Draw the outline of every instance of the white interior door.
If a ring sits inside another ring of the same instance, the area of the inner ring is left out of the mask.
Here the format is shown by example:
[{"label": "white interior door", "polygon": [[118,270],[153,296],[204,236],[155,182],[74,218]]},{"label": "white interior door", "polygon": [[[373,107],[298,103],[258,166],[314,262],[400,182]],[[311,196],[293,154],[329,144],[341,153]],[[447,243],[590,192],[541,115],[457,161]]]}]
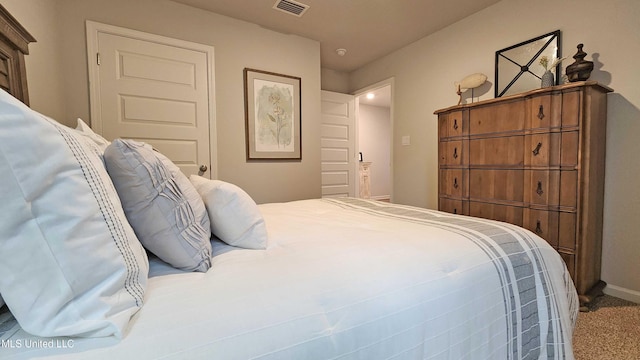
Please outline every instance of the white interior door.
[{"label": "white interior door", "polygon": [[321,179],[323,197],[356,196],[356,157],[355,150],[356,146],[355,111],[355,98],[351,95],[322,91],[321,109],[322,113],[321,140]]},{"label": "white interior door", "polygon": [[91,76],[92,127],[107,139],[126,138],[148,143],[173,161],[186,175],[195,174],[215,178],[211,164],[212,142],[215,138],[213,115],[212,73],[213,65],[213,48],[206,46],[91,22],[87,22],[89,61]]}]

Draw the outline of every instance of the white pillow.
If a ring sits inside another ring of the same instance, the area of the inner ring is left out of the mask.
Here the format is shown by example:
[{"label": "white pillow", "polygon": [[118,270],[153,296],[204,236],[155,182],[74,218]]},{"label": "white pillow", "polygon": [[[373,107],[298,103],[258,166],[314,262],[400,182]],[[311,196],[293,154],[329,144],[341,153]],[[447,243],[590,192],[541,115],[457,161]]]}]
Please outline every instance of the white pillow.
[{"label": "white pillow", "polygon": [[131,317],[142,306],[148,273],[148,261],[144,250],[126,219],[117,194],[97,153],[95,144],[88,142],[74,130],[68,128],[33,111],[4,91],[0,91],[0,202],[0,276],[0,291],[9,308],[24,330],[37,336],[112,336],[121,337]]},{"label": "white pillow", "polygon": [[147,144],[129,140],[115,139],[107,148],[104,154],[105,164],[121,199],[126,216],[144,247],[164,261],[179,269],[190,271],[206,272],[210,268],[212,250],[210,241],[211,231],[208,217],[202,200],[191,183],[175,164]]},{"label": "white pillow", "polygon": [[100,150],[104,153],[104,151],[110,143],[110,142],[100,135],[96,133],[81,119],[77,117],[77,125],[75,129],[92,141],[97,145]]},{"label": "white pillow", "polygon": [[218,180],[211,180],[195,175],[190,175],[190,180],[204,201],[211,224],[211,230],[214,235],[229,245],[251,249],[263,249],[267,248],[268,237],[263,217],[253,199],[243,190],[236,185]]}]

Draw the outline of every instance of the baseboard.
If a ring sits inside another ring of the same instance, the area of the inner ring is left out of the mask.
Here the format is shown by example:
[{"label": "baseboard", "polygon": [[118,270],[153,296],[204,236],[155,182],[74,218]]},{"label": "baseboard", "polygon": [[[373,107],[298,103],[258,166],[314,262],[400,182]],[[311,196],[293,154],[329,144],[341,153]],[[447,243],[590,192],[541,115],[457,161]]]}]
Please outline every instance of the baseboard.
[{"label": "baseboard", "polygon": [[389,201],[390,197],[389,195],[378,195],[374,196],[371,196],[371,199],[376,200],[385,201]]},{"label": "baseboard", "polygon": [[607,284],[603,291],[605,294],[609,295],[640,304],[640,292],[633,290],[609,284]]}]

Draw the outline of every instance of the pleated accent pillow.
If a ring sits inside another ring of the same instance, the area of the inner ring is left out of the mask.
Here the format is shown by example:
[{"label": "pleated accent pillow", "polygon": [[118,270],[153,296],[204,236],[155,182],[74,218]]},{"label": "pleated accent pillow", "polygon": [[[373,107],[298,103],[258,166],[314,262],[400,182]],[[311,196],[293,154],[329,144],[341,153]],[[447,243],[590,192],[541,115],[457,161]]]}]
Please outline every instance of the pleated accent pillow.
[{"label": "pleated accent pillow", "polygon": [[144,247],[164,261],[181,270],[205,272],[210,268],[212,248],[210,242],[211,233],[209,220],[202,200],[193,186],[179,168],[163,155],[156,151],[148,144],[130,140],[116,139],[105,150],[104,157],[107,170],[121,199],[126,216]]},{"label": "pleated accent pillow", "polygon": [[6,92],[0,91],[0,214],[0,293],[23,329],[31,334],[48,337],[61,336],[77,336],[90,337],[111,336],[122,337],[130,319],[143,305],[149,267],[146,253],[126,219],[119,198],[93,143],[88,141],[75,130],[66,127],[32,110]]}]

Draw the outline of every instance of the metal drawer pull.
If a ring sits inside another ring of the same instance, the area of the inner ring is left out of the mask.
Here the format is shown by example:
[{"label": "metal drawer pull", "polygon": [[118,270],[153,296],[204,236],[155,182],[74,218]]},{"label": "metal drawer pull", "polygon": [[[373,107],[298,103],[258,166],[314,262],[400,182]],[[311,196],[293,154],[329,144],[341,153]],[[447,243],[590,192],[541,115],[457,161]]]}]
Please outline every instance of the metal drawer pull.
[{"label": "metal drawer pull", "polygon": [[539,181],[538,180],[536,193],[541,197],[544,192],[542,188],[542,183],[543,182]]},{"label": "metal drawer pull", "polygon": [[457,148],[458,147],[454,148],[453,158],[456,159],[458,158]]},{"label": "metal drawer pull", "polygon": [[454,119],[453,129],[456,130],[458,129],[457,119]]},{"label": "metal drawer pull", "polygon": [[457,208],[454,208],[453,214],[457,214]]},{"label": "metal drawer pull", "polygon": [[454,178],[454,182],[453,187],[457,189],[459,187],[457,179],[457,178],[458,177]]},{"label": "metal drawer pull", "polygon": [[536,234],[540,235],[544,232],[543,231],[541,228],[541,224],[540,220],[537,220],[537,222],[535,232]]},{"label": "metal drawer pull", "polygon": [[539,154],[541,146],[543,145],[541,144],[543,143],[539,142],[536,147],[532,152],[534,156],[537,156]]},{"label": "metal drawer pull", "polygon": [[544,113],[543,105],[540,105],[539,108],[539,112],[537,116],[541,121],[545,116]]}]

